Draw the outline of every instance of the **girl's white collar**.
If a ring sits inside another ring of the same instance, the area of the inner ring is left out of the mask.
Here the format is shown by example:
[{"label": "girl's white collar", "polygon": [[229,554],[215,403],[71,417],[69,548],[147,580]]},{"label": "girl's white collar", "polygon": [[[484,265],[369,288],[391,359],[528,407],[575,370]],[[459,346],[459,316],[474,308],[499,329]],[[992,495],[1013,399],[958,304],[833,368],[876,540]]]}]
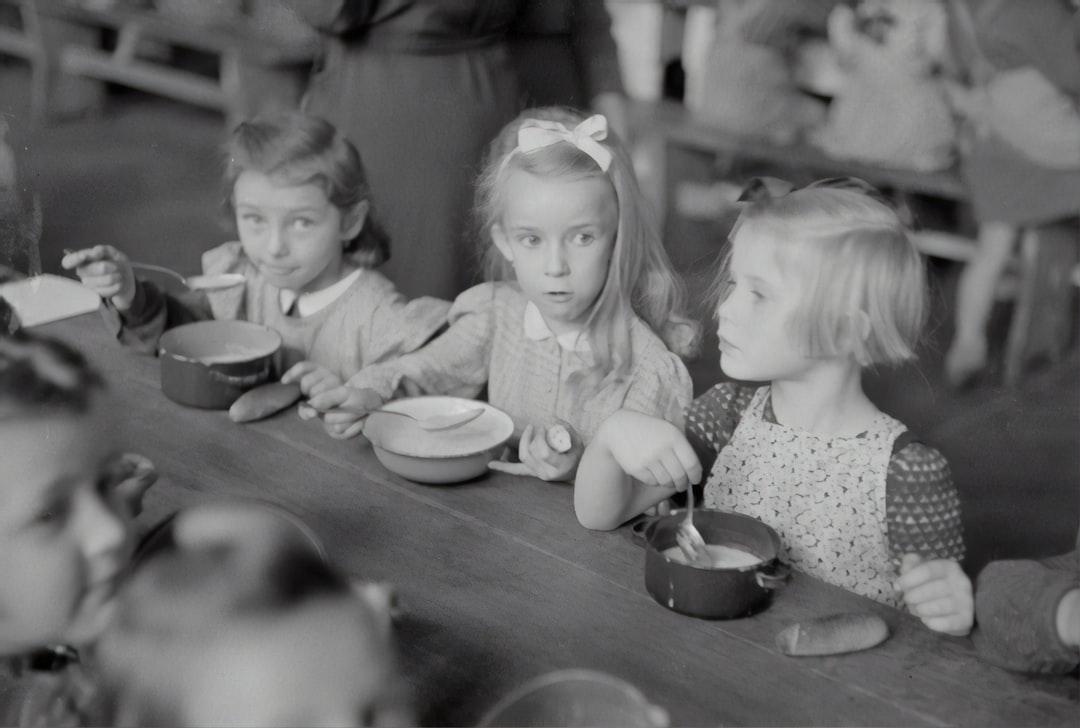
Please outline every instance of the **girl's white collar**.
[{"label": "girl's white collar", "polygon": [[531,300],[526,306],[523,318],[523,329],[526,337],[535,341],[539,341],[554,337],[561,348],[568,351],[582,353],[592,351],[588,338],[584,329],[554,335],[537,306]]},{"label": "girl's white collar", "polygon": [[279,300],[282,312],[288,313],[295,303],[297,316],[303,317],[311,315],[327,307],[341,296],[361,274],[363,270],[362,268],[354,271],[334,284],[314,292],[298,294],[294,291],[282,289],[279,295]]}]

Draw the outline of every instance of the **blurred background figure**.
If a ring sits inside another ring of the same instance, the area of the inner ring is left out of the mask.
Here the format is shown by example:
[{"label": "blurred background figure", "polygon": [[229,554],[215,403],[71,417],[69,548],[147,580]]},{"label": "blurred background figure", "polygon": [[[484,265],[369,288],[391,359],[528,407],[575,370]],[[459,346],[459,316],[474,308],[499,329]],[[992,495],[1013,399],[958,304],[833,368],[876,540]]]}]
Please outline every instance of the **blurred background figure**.
[{"label": "blurred background figure", "polygon": [[959,277],[956,307],[956,330],[945,360],[947,382],[960,387],[974,380],[987,366],[989,345],[986,331],[997,289],[1022,232],[1073,246],[1078,239],[1076,218],[1080,213],[1080,15],[1072,0],[1033,0],[1021,4],[1001,0],[955,0],[951,6],[955,49],[970,84],[950,86],[951,102],[965,120],[962,170],[969,189],[978,229],[978,249]]},{"label": "blurred background figure", "polygon": [[547,0],[533,3],[516,0],[292,0],[294,10],[322,35],[325,50],[305,98],[305,109],[331,120],[357,145],[368,171],[376,203],[396,247],[383,270],[407,297],[429,295],[449,300],[479,280],[480,262],[474,252],[469,212],[473,201],[473,185],[485,146],[522,108],[552,104],[594,109],[608,116],[614,129],[625,138],[630,128],[609,13],[601,0]]},{"label": "blurred background figure", "polygon": [[781,143],[792,142],[806,130],[821,124],[825,116],[825,102],[797,88],[793,64],[803,40],[817,32],[824,37],[826,20],[834,2],[830,0],[806,2],[787,0],[721,0],[718,5],[716,36],[709,50],[701,106],[698,113],[703,119],[732,132],[767,137]]},{"label": "blurred background figure", "polygon": [[606,116],[611,130],[628,142],[630,126],[626,95],[621,75],[616,44],[611,32],[611,18],[604,2],[596,0],[545,0],[524,3],[511,31],[509,47],[516,72],[522,87],[523,97],[522,108],[559,105],[584,110],[591,109]]},{"label": "blurred background figure", "polygon": [[949,168],[954,162],[955,127],[938,72],[946,56],[947,18],[944,0],[860,0],[854,5],[838,4],[828,19],[828,36],[845,76],[831,103],[826,124],[812,135],[812,141],[833,157],[929,171]]},{"label": "blurred background figure", "polygon": [[323,34],[324,58],[312,78],[305,110],[331,120],[357,147],[367,169],[375,199],[396,249],[383,271],[408,298],[423,294],[450,300],[475,281],[478,263],[466,238],[473,183],[485,144],[515,115],[521,103],[519,85],[505,41],[521,4],[518,0],[296,0],[293,5],[300,15]]}]

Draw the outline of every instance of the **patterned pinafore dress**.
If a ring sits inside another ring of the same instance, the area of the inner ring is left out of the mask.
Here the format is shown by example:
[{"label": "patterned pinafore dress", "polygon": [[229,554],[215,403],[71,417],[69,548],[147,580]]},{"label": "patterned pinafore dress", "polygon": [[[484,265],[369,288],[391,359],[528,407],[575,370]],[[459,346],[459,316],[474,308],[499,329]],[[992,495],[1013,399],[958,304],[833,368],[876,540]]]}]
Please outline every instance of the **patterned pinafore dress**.
[{"label": "patterned pinafore dress", "polygon": [[751,515],[777,530],[784,548],[782,557],[800,571],[884,603],[899,606],[902,599],[892,586],[898,572],[888,549],[886,510],[886,480],[895,440],[906,428],[902,423],[880,412],[866,432],[854,437],[825,438],[763,419],[770,392],[769,386],[758,388],[727,444],[718,455],[705,486],[704,500],[707,507]]}]

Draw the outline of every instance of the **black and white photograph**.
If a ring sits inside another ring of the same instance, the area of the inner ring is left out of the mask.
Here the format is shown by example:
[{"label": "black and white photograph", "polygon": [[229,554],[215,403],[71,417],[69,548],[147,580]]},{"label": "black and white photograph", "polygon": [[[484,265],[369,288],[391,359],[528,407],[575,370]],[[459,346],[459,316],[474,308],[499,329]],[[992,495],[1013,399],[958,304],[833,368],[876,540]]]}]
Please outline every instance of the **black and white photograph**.
[{"label": "black and white photograph", "polygon": [[0,727],[680,726],[1080,726],[1080,0],[0,0]]}]

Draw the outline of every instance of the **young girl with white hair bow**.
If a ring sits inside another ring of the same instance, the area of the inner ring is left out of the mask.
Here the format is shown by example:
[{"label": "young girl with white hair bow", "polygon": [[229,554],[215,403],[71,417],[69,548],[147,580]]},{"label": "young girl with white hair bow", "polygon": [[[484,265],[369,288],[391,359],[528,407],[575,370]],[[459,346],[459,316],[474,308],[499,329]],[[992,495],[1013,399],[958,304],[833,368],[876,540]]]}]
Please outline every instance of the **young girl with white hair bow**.
[{"label": "young girl with white hair bow", "polygon": [[[586,118],[566,109],[543,108],[527,111],[505,127],[491,144],[478,185],[477,200],[489,280],[462,293],[451,308],[449,331],[420,350],[396,360],[363,369],[340,388],[311,397],[308,405],[322,414],[325,427],[335,437],[348,438],[359,432],[366,414],[400,394],[407,383],[426,393],[476,397],[486,385],[490,403],[508,412],[514,420],[520,463],[492,463],[494,469],[552,480],[572,480],[583,448],[606,417],[622,407],[654,415],[681,425],[681,412],[692,396],[692,383],[679,355],[690,355],[698,343],[699,325],[682,315],[684,295],[638,187],[629,155],[600,114]],[[547,436],[555,423],[567,430],[558,437]]]}]

